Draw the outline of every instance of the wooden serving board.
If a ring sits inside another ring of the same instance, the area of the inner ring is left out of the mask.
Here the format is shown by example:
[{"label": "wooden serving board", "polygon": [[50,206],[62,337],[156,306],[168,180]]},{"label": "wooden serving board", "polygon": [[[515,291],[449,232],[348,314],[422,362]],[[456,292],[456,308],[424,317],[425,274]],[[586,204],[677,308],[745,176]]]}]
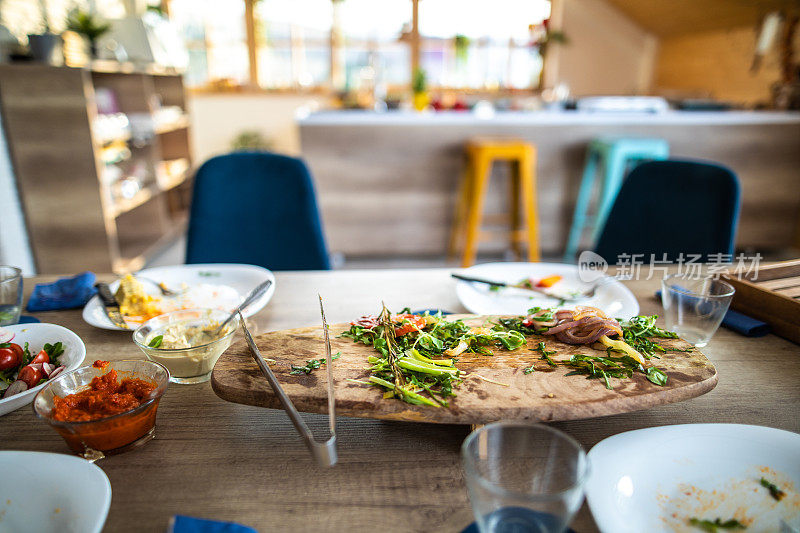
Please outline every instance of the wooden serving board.
[{"label": "wooden serving board", "polygon": [[[514,351],[495,349],[493,356],[463,353],[456,364],[457,368],[507,385],[498,385],[469,374],[457,388],[448,408],[412,405],[396,399],[383,399],[383,389],[351,382],[347,379],[366,380],[369,375],[367,357],[377,354],[372,347],[337,336],[350,328],[348,324],[331,325],[332,352],[342,354],[333,362],[337,415],[420,422],[466,424],[477,424],[500,420],[554,421],[597,417],[639,410],[696,397],[713,389],[717,382],[716,369],[699,350],[665,353],[654,363],[668,375],[668,384],[664,387],[651,384],[641,372],[625,380],[611,379],[613,390],[606,389],[602,381],[581,376],[565,376],[571,369],[559,366],[552,372],[534,348],[543,339],[548,350],[556,351],[554,359],[566,359],[577,353],[600,355],[605,354],[585,346],[570,346],[545,337],[529,337],[527,347]],[[315,413],[327,413],[327,372],[324,366],[308,374],[290,375],[290,365],[306,365],[306,360],[324,358],[324,344],[321,327],[309,327],[262,334],[254,338],[264,357],[277,360],[269,365],[299,411]],[[283,408],[254,361],[244,340],[233,344],[217,362],[212,375],[212,387],[218,396],[230,402],[273,408]],[[663,346],[684,349],[690,346],[681,339],[658,339]],[[486,317],[463,317],[468,325],[484,324]],[[525,375],[522,370],[536,364],[536,371]]]}]

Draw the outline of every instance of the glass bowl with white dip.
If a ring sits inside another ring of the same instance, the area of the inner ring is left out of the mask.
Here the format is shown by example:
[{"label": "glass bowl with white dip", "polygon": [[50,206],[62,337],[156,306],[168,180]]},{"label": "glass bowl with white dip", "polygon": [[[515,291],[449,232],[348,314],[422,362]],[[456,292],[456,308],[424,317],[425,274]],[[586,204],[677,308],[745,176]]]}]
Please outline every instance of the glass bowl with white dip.
[{"label": "glass bowl with white dip", "polygon": [[238,317],[234,317],[219,333],[215,333],[219,326],[228,316],[229,312],[213,309],[189,309],[170,312],[153,318],[140,326],[133,334],[133,340],[149,359],[166,367],[170,373],[170,381],[180,384],[193,384],[208,381],[214,366],[221,355],[230,345],[239,323]]}]

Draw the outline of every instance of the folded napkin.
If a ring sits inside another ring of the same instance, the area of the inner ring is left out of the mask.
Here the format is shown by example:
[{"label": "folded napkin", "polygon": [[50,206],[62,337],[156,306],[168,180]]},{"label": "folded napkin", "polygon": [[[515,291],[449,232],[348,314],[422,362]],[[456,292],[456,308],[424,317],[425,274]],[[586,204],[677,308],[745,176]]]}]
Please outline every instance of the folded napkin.
[{"label": "folded napkin", "polygon": [[180,515],[174,515],[167,533],[259,533],[254,529],[246,526],[231,522],[226,522],[203,519]]},{"label": "folded napkin", "polygon": [[35,312],[78,308],[84,306],[95,293],[94,283],[96,278],[93,272],[84,272],[73,277],[62,278],[52,283],[44,284],[38,284],[34,287],[26,308],[28,312]]},{"label": "folded napkin", "polygon": [[[771,331],[770,325],[765,322],[752,318],[729,308],[722,321],[723,326],[742,335],[750,337],[759,337],[764,336]],[[661,291],[656,291],[656,298],[661,299]]]}]

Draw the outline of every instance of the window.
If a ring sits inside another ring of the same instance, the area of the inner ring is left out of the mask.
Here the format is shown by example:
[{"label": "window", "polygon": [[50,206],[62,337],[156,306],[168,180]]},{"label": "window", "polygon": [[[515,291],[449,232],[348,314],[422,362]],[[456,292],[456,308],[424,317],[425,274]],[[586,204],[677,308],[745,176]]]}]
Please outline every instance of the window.
[{"label": "window", "polygon": [[488,2],[481,0],[426,0],[419,3],[419,29],[422,39],[421,66],[426,72],[430,85],[460,88],[495,89],[500,87],[525,88],[535,85],[542,67],[542,62],[537,50],[530,46],[530,26],[540,23],[550,15],[550,2],[546,0],[495,0]]},{"label": "window", "polygon": [[[490,90],[502,88],[528,88],[536,85],[542,65],[538,52],[531,44],[531,26],[542,22],[551,13],[549,0],[329,0],[170,0],[170,14],[185,36],[190,57],[187,81],[190,85],[219,84],[256,85],[269,89],[300,89],[324,87],[338,91],[385,91],[392,88],[406,90],[411,81],[413,43],[419,43],[419,64],[426,72],[430,87]],[[246,2],[252,2],[253,51],[248,49]],[[413,2],[418,2],[418,35],[413,32]],[[256,65],[249,64],[251,53]]]},{"label": "window", "polygon": [[258,69],[259,85],[266,88],[305,87],[326,85],[330,77],[330,35],[333,18],[333,6],[331,0],[260,0],[255,7],[256,46]]},{"label": "window", "polygon": [[208,83],[245,84],[249,81],[249,70],[244,17],[245,5],[243,1],[229,0],[170,0],[170,18],[177,26],[184,37],[189,57],[189,65],[186,77],[187,84],[194,86],[203,85]]}]

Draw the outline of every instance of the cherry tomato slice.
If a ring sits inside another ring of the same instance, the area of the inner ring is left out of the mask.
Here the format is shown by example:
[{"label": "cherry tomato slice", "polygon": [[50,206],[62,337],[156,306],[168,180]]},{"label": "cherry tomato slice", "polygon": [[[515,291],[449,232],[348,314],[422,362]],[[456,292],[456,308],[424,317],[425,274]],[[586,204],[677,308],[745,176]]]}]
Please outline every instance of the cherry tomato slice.
[{"label": "cherry tomato slice", "polygon": [[420,316],[409,314],[398,314],[393,317],[395,322],[402,323],[395,328],[395,336],[402,336],[409,333],[422,330],[426,324],[425,318]]},{"label": "cherry tomato slice", "polygon": [[0,371],[3,371],[15,368],[21,364],[22,360],[21,355],[18,355],[16,351],[11,348],[0,348]]},{"label": "cherry tomato slice", "polygon": [[559,275],[552,275],[547,277],[540,279],[538,283],[537,282],[537,287],[547,288],[551,287],[557,283],[563,278]]},{"label": "cherry tomato slice", "polygon": [[20,359],[21,362],[24,357],[24,352],[22,348],[19,344],[14,343],[10,343],[10,349],[14,350],[18,355]]},{"label": "cherry tomato slice", "polygon": [[17,379],[26,383],[29,389],[37,385],[44,375],[42,371],[35,368],[29,365],[25,365],[20,372]]},{"label": "cherry tomato slice", "polygon": [[51,361],[50,360],[49,356],[45,350],[41,350],[32,360],[30,364],[45,363],[45,362],[49,363]]}]

